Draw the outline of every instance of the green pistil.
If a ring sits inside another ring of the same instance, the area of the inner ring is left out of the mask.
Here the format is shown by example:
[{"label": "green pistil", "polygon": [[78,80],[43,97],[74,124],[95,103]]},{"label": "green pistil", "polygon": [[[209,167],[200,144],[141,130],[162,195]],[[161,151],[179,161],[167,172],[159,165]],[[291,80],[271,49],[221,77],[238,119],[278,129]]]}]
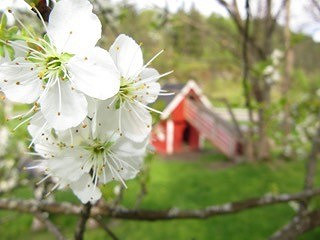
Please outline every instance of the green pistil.
[{"label": "green pistil", "polygon": [[115,108],[118,109],[120,108],[123,103],[129,100],[130,101],[132,101],[136,96],[133,94],[136,89],[133,87],[133,83],[132,82],[128,82],[124,77],[121,77],[121,83],[120,88],[118,93],[116,102],[115,103]]},{"label": "green pistil", "polygon": [[52,45],[51,47],[49,41],[31,39],[29,44],[36,43],[42,46],[41,48],[34,45],[34,50],[29,52],[26,58],[29,61],[35,63],[39,67],[43,69],[39,72],[39,77],[43,82],[44,84],[48,83],[49,79],[52,77],[58,77],[62,80],[66,80],[65,77],[67,74],[65,66],[68,61],[74,56],[73,54],[63,53],[58,53]]},{"label": "green pistil", "polygon": [[100,156],[109,151],[113,143],[109,141],[107,142],[100,142],[100,140],[96,139],[95,139],[92,145],[85,146],[85,149],[89,151],[92,155],[93,156]]}]

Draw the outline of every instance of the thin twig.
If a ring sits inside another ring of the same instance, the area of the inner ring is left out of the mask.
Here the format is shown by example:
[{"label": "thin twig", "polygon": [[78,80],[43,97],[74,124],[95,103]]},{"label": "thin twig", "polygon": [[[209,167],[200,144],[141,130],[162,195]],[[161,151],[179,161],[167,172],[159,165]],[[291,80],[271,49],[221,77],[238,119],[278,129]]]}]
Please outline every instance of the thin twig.
[{"label": "thin twig", "polygon": [[111,238],[111,239],[115,240],[119,240],[119,239],[111,230],[107,224],[103,222],[103,220],[101,216],[97,216],[94,218],[96,221],[105,231]]},{"label": "thin twig", "polygon": [[50,232],[55,236],[57,240],[66,240],[66,239],[57,227],[49,219],[44,213],[40,212],[36,212],[35,211],[34,216],[46,226],[49,232]]},{"label": "thin twig", "polygon": [[223,103],[226,107],[231,118],[232,122],[234,125],[239,136],[242,138],[244,137],[244,134],[242,130],[241,129],[240,124],[238,120],[235,115],[234,111],[231,106],[228,100],[229,99],[223,98],[214,98],[211,100],[215,101],[219,101]]},{"label": "thin twig", "polygon": [[82,210],[80,215],[81,215],[80,219],[77,226],[75,233],[75,240],[83,240],[83,236],[85,231],[86,225],[87,222],[90,216],[91,209],[92,207],[92,205],[89,201],[88,203],[83,205]]},{"label": "thin twig", "polygon": [[[241,17],[238,13],[239,13],[239,9],[237,9],[237,5],[231,5],[224,0],[215,0],[217,1],[227,10],[234,22],[240,34],[243,34],[245,28],[242,20]],[[265,59],[266,57],[264,50],[261,46],[258,46],[256,41],[252,36],[248,36],[248,41],[253,50],[255,50],[260,57],[260,58]]]}]

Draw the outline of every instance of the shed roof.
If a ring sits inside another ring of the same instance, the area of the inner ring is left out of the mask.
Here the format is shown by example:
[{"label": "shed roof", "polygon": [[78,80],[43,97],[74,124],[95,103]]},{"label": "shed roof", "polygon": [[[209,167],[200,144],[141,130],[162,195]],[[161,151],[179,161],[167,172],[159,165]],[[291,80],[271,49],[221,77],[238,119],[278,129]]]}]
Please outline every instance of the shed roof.
[{"label": "shed roof", "polygon": [[163,89],[168,91],[174,93],[173,95],[159,97],[159,100],[163,100],[166,104],[166,108],[163,111],[161,115],[161,119],[165,119],[169,117],[169,116],[172,112],[180,103],[188,93],[192,90],[199,96],[200,100],[207,108],[212,109],[212,106],[210,102],[202,93],[202,91],[198,85],[193,80],[189,80],[186,84],[167,84],[163,86]]},{"label": "shed roof", "polygon": [[172,84],[168,83],[164,85],[163,85],[162,89],[168,92],[169,93],[175,93],[171,95],[162,95],[158,97],[158,100],[165,102],[166,106],[172,101],[179,92],[183,89],[186,84],[176,83],[178,84]]}]

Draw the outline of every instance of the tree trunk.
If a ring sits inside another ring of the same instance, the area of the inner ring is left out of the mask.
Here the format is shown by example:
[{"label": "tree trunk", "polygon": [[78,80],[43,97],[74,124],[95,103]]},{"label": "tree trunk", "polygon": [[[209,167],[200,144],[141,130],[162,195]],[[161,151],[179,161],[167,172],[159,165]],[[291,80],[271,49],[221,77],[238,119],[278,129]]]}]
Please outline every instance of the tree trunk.
[{"label": "tree trunk", "polygon": [[[290,0],[286,0],[285,4],[285,8],[286,12],[285,19],[284,38],[285,44],[285,67],[284,76],[282,84],[282,94],[284,98],[286,98],[290,87],[291,77],[293,65],[294,58],[293,51],[291,45],[290,19],[290,4],[291,4]],[[284,134],[284,146],[285,148],[288,143],[288,136],[290,132],[291,128],[290,119],[290,107],[289,103],[287,99],[285,99],[284,112],[283,126]]]}]

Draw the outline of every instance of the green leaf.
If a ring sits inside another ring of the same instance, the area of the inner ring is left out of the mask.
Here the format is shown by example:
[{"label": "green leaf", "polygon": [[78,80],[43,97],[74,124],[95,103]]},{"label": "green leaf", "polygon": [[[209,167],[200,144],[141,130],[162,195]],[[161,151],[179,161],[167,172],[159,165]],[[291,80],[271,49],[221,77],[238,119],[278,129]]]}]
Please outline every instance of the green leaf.
[{"label": "green leaf", "polygon": [[25,0],[25,2],[32,6],[32,5],[36,6],[40,1],[41,0]]},{"label": "green leaf", "polygon": [[5,54],[4,47],[1,43],[0,48],[0,55],[1,57],[5,57]]},{"label": "green leaf", "polygon": [[7,25],[7,16],[4,14],[2,14],[0,25],[0,29],[5,29]]},{"label": "green leaf", "polygon": [[5,45],[4,47],[5,51],[9,54],[10,59],[13,60],[15,56],[15,52],[13,48],[11,46]]},{"label": "green leaf", "polygon": [[18,32],[19,28],[16,26],[12,26],[14,27],[9,28],[7,31],[10,36],[13,37],[14,34],[15,36]]}]

